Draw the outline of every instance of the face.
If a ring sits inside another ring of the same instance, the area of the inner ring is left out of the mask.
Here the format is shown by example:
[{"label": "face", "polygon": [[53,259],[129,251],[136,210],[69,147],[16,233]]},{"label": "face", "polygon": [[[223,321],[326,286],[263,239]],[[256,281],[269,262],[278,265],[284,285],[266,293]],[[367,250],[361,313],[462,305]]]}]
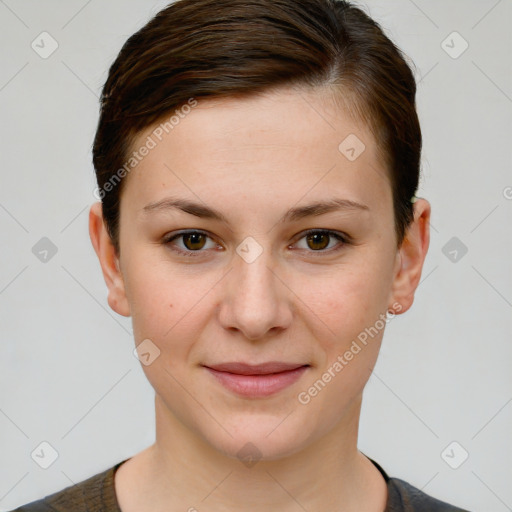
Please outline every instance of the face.
[{"label": "face", "polygon": [[[160,141],[154,135],[155,126],[140,135],[133,148],[141,147],[150,135],[158,142],[126,178],[121,198],[119,274],[108,280],[110,305],[119,313],[132,316],[136,346],[144,341],[150,364],[141,366],[170,418],[219,451],[234,457],[248,441],[255,445],[264,458],[272,459],[297,452],[315,441],[354,422],[361,394],[378,354],[388,309],[400,313],[409,308],[417,281],[413,271],[421,268],[426,234],[410,249],[397,249],[390,182],[368,127],[349,118],[326,91],[285,90],[249,99],[208,100],[200,102]],[[254,368],[218,366],[231,362],[253,366],[277,362],[283,365]]]}]

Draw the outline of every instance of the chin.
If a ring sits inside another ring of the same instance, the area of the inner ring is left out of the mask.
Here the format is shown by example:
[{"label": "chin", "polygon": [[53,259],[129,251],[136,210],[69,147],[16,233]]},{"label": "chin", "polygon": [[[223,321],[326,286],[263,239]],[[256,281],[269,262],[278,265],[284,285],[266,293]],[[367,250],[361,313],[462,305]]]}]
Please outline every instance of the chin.
[{"label": "chin", "polygon": [[278,417],[271,415],[256,418],[253,414],[240,418],[232,419],[226,429],[231,435],[221,428],[201,433],[208,444],[219,452],[229,457],[238,459],[249,467],[258,461],[268,461],[280,459],[293,455],[307,446],[309,441],[313,436],[308,434],[307,428],[303,421],[292,420],[293,413],[289,416]]}]

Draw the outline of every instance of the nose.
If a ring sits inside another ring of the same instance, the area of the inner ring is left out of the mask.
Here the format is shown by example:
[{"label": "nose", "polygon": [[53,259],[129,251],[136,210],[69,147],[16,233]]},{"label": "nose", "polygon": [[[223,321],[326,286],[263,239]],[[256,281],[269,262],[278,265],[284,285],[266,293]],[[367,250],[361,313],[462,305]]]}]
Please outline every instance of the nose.
[{"label": "nose", "polygon": [[286,286],[285,281],[279,274],[279,270],[273,263],[269,251],[263,251],[255,261],[248,262],[238,255],[234,258],[233,267],[226,277],[227,281],[224,286],[219,311],[219,320],[224,329],[240,331],[246,339],[253,341],[259,340],[286,329],[291,323],[293,315],[293,309],[291,299],[293,295]]}]

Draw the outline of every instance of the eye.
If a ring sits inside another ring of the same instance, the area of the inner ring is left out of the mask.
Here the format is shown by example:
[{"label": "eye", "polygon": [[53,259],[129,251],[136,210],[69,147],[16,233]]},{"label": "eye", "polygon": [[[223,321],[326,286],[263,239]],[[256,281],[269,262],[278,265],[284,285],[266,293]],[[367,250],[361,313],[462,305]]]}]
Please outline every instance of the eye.
[{"label": "eye", "polygon": [[[312,249],[307,252],[325,253],[330,253],[341,249],[349,243],[349,237],[341,233],[329,230],[311,230],[306,232],[299,241],[304,240],[306,245],[305,249]],[[338,240],[339,244],[329,247],[331,241],[333,242],[333,238]],[[304,250],[304,247],[300,248]]]},{"label": "eye", "polygon": [[[202,253],[204,248],[214,248],[219,247],[211,238],[209,235],[201,231],[188,231],[170,235],[164,238],[163,243],[169,246],[173,251],[186,256],[198,256]],[[181,238],[181,248],[179,244],[174,244],[173,242]],[[210,247],[206,247],[208,239],[212,241]]]},{"label": "eye", "polygon": [[[207,250],[222,247],[215,243],[207,233],[195,230],[193,231],[186,231],[169,235],[163,239],[163,243],[168,246],[174,251],[181,255],[194,257],[199,256]],[[335,231],[318,229],[307,231],[298,241],[305,240],[306,247],[299,247],[299,249],[306,250],[311,253],[320,253],[319,256],[328,253],[334,252],[339,250],[350,243],[350,238],[346,235]],[[338,244],[331,245],[334,239],[338,240]],[[210,245],[208,248],[208,240],[210,240]],[[180,240],[181,244],[175,243]]]}]

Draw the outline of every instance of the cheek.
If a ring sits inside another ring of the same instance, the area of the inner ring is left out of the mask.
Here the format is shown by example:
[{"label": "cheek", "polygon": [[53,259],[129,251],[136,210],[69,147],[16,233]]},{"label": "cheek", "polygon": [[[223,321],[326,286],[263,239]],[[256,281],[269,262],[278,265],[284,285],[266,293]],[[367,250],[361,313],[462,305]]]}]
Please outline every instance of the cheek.
[{"label": "cheek", "polygon": [[314,373],[301,389],[302,395],[298,396],[301,406],[305,407],[312,422],[319,420],[319,424],[315,426],[326,430],[337,423],[350,405],[361,393],[377,360],[384,331],[387,324],[385,313],[386,309],[387,289],[373,272],[363,271],[340,276],[338,283],[334,278],[324,289],[324,293],[319,293],[312,299],[311,308],[328,328],[324,327],[314,334],[319,346],[317,365]]},{"label": "cheek", "polygon": [[131,308],[133,329],[136,345],[148,338],[160,349],[159,361],[171,370],[182,371],[183,363],[187,359],[205,324],[211,321],[208,310],[208,294],[218,281],[218,277],[205,274],[190,276],[190,269],[180,272],[167,261],[158,261],[141,258],[133,259],[127,267],[127,294]]},{"label": "cheek", "polygon": [[295,281],[295,288],[300,290],[297,294],[301,297],[314,315],[324,323],[326,333],[330,332],[331,338],[344,340],[356,336],[364,328],[374,324],[380,314],[386,311],[391,284],[392,266],[389,262],[378,258],[367,258],[361,257],[358,263],[348,262],[335,267],[330,271],[315,276],[307,275],[301,279]]},{"label": "cheek", "polygon": [[185,308],[186,298],[183,293],[178,293],[181,288],[179,280],[175,279],[171,283],[163,266],[144,263],[134,258],[126,267],[126,277],[125,282],[127,298],[130,304],[135,343],[139,344],[142,340],[150,339],[162,350],[162,343],[167,333],[171,332],[178,319],[185,314],[182,310]]}]

